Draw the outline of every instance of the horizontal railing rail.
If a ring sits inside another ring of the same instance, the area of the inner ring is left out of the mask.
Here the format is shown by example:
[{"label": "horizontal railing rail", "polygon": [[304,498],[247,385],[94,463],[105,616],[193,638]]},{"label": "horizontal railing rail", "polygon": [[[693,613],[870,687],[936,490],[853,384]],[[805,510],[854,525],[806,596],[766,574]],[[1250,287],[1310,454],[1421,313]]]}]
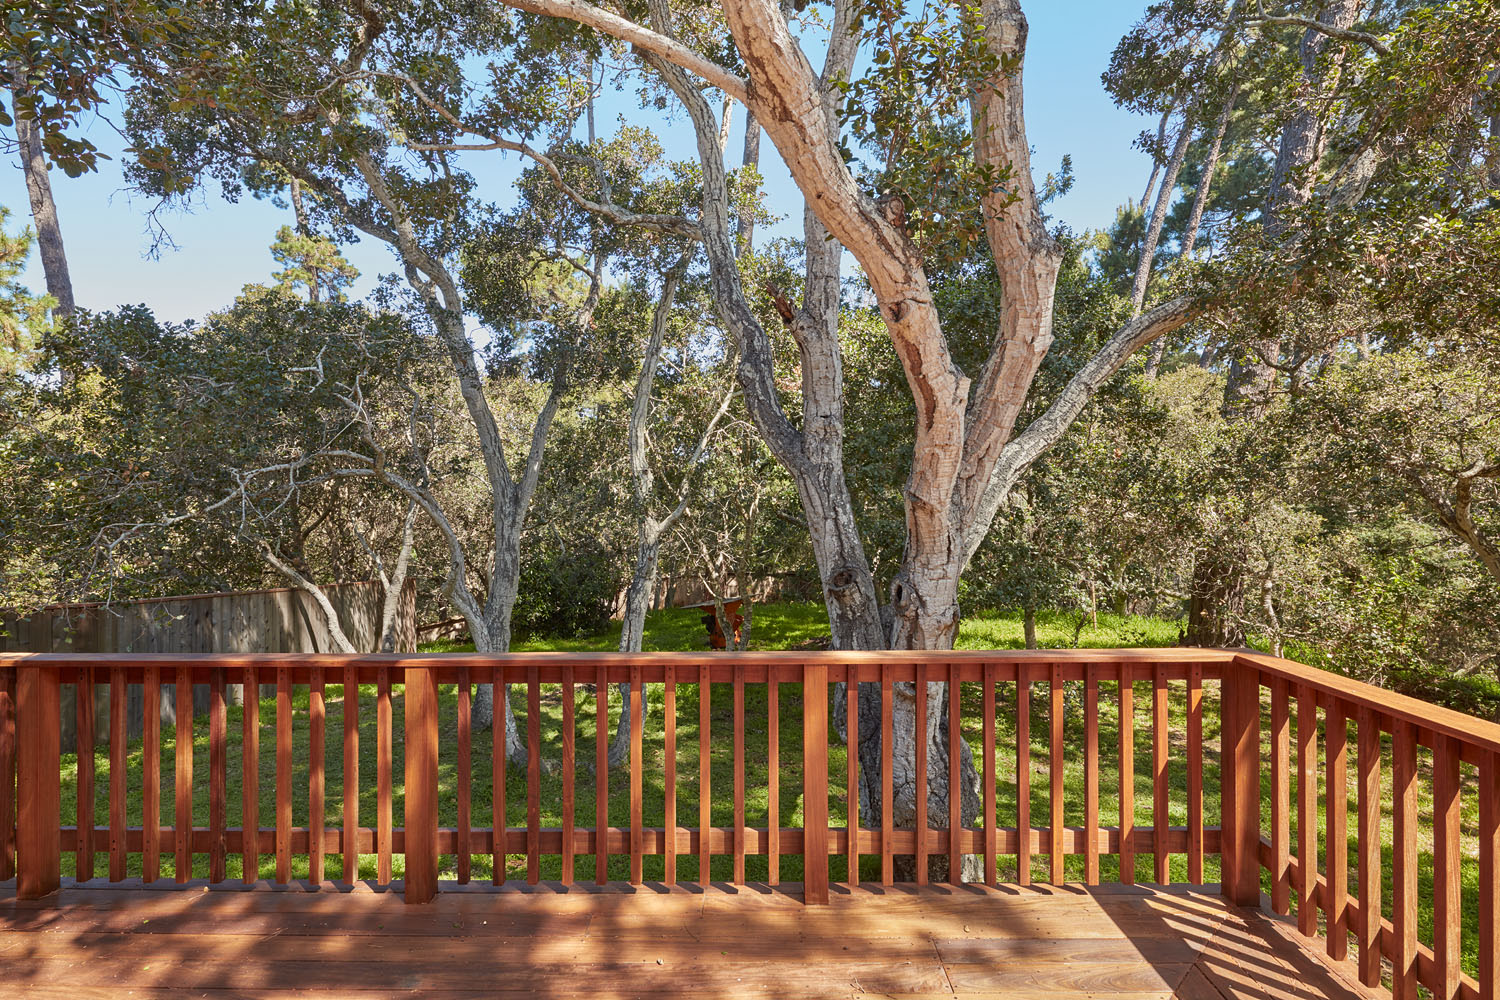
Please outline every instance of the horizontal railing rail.
[{"label": "horizontal railing rail", "polygon": [[[808,903],[828,901],[830,881],[893,883],[899,866],[926,882],[930,858],[945,857],[950,882],[976,857],[983,882],[1218,882],[1231,901],[1288,915],[1336,961],[1357,950],[1359,975],[1372,987],[1388,977],[1398,997],[1493,1000],[1500,940],[1500,726],[1285,660],[1239,650],[1141,650],[902,653],[378,655],[0,655],[0,880],[16,878],[18,896],[40,898],[61,885],[66,855],[76,885],[102,878],[193,879],[195,862],[209,883],[262,881],[290,884],[297,869],[312,883],[359,881],[362,855],[377,886],[397,884],[413,903],[433,898],[442,875],[467,883],[487,863],[492,881],[541,881],[544,867],[562,883],[609,881],[613,858],[629,882],[674,882],[747,881],[749,858],[772,884],[800,879]],[[81,746],[108,730],[107,759],[83,753],[69,777],[72,824],[64,825],[58,729],[63,685],[107,689],[112,707],[140,684],[148,701],[165,685],[211,687],[207,720],[179,713],[168,758],[167,821],[162,820],[163,741],[154,726],[133,746],[115,720],[95,719],[95,697],[74,697]],[[515,689],[525,774],[507,760],[503,712],[489,735],[475,733],[472,689],[482,683]],[[915,740],[914,761],[893,760],[897,694],[910,698],[913,731],[929,732],[929,702],[943,702],[939,744]],[[609,685],[629,684],[629,760],[611,775]],[[263,748],[259,701],[231,710],[224,693],[229,684],[274,684],[274,724]],[[928,796],[929,781],[959,787],[966,745],[979,777],[977,817],[959,796]],[[880,766],[863,782],[860,754],[846,751],[878,723]],[[858,684],[880,717],[832,699],[836,684]],[[914,816],[897,818],[896,782],[913,783]],[[1421,893],[1422,843],[1431,843],[1431,892]],[[660,714],[648,736],[641,701],[648,693]],[[860,823],[861,787],[876,823]],[[1391,848],[1381,848],[1386,817],[1394,828]]]}]

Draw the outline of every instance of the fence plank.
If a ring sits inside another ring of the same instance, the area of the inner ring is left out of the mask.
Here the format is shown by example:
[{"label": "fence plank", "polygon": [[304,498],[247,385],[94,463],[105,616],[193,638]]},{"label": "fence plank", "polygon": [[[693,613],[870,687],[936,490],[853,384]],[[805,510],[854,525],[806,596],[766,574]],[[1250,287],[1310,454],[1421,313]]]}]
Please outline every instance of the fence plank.
[{"label": "fence plank", "polygon": [[508,829],[507,782],[508,744],[505,705],[501,700],[509,697],[502,666],[495,666],[492,671],[491,683],[492,691],[492,884],[503,885],[507,877],[507,859],[506,850]]},{"label": "fence plank", "polygon": [[608,801],[609,795],[608,738],[608,681],[606,668],[602,663],[597,670],[596,691],[596,725],[595,729],[596,775],[595,879],[597,884],[604,885],[607,881],[608,847]]},{"label": "fence plank", "polygon": [[804,901],[808,904],[827,904],[829,900],[828,867],[828,711],[827,666],[824,661],[804,667],[803,707],[804,809]]},{"label": "fence plank", "polygon": [[[175,771],[174,873],[176,882],[185,884],[192,876],[193,791],[194,711],[191,667],[183,665],[177,668],[175,685],[176,723],[174,740]],[[92,705],[92,695],[79,700]],[[89,746],[91,756],[91,740]]]},{"label": "fence plank", "polygon": [[1392,964],[1393,996],[1398,1000],[1415,1000],[1418,994],[1418,971],[1416,962],[1419,907],[1417,841],[1418,813],[1416,759],[1416,733],[1411,723],[1401,720],[1396,726],[1394,756],[1393,792],[1395,815],[1393,851],[1393,951],[1388,957]]},{"label": "fence plank", "polygon": [[[664,867],[664,883],[669,886],[675,885],[677,880],[677,844],[676,743],[676,665],[669,662],[665,667],[663,698],[664,740],[664,821],[666,836]],[[770,767],[773,773],[776,767],[773,742]]]},{"label": "fence plank", "polygon": [[1500,754],[1489,752],[1482,756],[1478,773],[1479,823],[1479,915],[1477,948],[1479,955],[1480,1000],[1496,1000],[1500,992]]},{"label": "fence plank", "polygon": [[1065,687],[1060,663],[1053,663],[1049,686],[1049,723],[1050,735],[1048,764],[1050,781],[1049,804],[1049,834],[1050,882],[1055,885],[1063,884],[1064,878],[1065,846],[1063,841],[1064,831],[1064,766],[1063,757],[1065,710]]},{"label": "fence plank", "polygon": [[[392,875],[392,782],[393,748],[391,685],[389,668],[383,665],[377,669],[377,809],[376,826],[377,882],[382,885],[390,884]],[[497,710],[496,715],[504,714]]]},{"label": "fence plank", "polygon": [[1130,664],[1120,663],[1119,668],[1119,732],[1118,736],[1119,776],[1119,872],[1121,883],[1133,884],[1135,880],[1135,861],[1134,838],[1135,827],[1134,806],[1134,725],[1133,674]]},{"label": "fence plank", "polygon": [[639,885],[643,880],[643,770],[644,750],[643,745],[645,696],[642,672],[638,663],[631,667],[630,702],[630,770],[631,850],[631,883]]},{"label": "fence plank", "polygon": [[916,881],[918,885],[927,885],[929,860],[928,837],[929,822],[928,809],[928,741],[927,737],[928,683],[928,666],[923,662],[916,667],[914,739],[915,760],[914,769],[915,783],[915,824],[916,842],[915,855]]},{"label": "fence plank", "polygon": [[342,877],[344,882],[351,884],[359,879],[359,857],[358,850],[359,828],[359,687],[356,667],[347,664],[343,673],[343,754],[342,791],[343,813],[341,836]]},{"label": "fence plank", "polygon": [[[80,882],[94,878],[95,782],[95,672],[93,667],[80,667],[75,696],[77,772],[76,776],[78,845],[75,858],[75,876]],[[10,775],[0,767],[0,782]]]},{"label": "fence plank", "polygon": [[540,761],[541,754],[540,731],[540,693],[539,670],[534,661],[527,670],[527,883],[534,885],[540,881]]},{"label": "fence plank", "polygon": [[212,671],[209,713],[209,825],[211,840],[209,854],[209,878],[211,883],[222,883],[226,877],[227,859],[226,827],[227,823],[227,693],[225,669],[216,666]]},{"label": "fence plank", "polygon": [[[12,667],[0,667],[0,882],[16,877],[15,832],[17,815],[16,784],[16,724],[15,703],[16,669]],[[113,788],[114,770],[112,766],[111,779]],[[123,801],[123,790],[119,797]]]},{"label": "fence plank", "polygon": [[984,760],[983,769],[984,792],[983,797],[985,852],[985,883],[995,887],[998,883],[997,859],[998,849],[998,837],[996,807],[996,735],[995,731],[996,691],[996,666],[992,663],[985,663],[982,672],[982,707],[983,717],[982,744]]},{"label": "fence plank", "polygon": [[949,814],[947,822],[948,834],[948,882],[956,885],[962,883],[962,855],[959,845],[959,834],[963,827],[961,808],[962,803],[960,770],[962,733],[961,724],[961,684],[958,664],[950,663],[948,667],[947,695],[948,705],[948,784]]},{"label": "fence plank", "polygon": [[472,711],[471,680],[469,668],[465,667],[459,670],[459,680],[456,686],[457,787],[457,813],[458,835],[456,862],[456,882],[467,885],[471,879],[472,785]]},{"label": "fence plank", "polygon": [[1023,885],[1031,884],[1031,846],[1032,842],[1030,776],[1030,666],[1024,663],[1019,665],[1016,689],[1016,787],[1018,847],[1017,852],[1017,883]]},{"label": "fence plank", "polygon": [[1190,668],[1187,696],[1187,706],[1188,878],[1189,884],[1202,885],[1204,880],[1203,756],[1203,664],[1194,662]]},{"label": "fence plank", "polygon": [[1167,849],[1167,833],[1171,826],[1170,815],[1168,756],[1169,691],[1164,665],[1158,663],[1153,672],[1153,729],[1152,752],[1153,792],[1153,854],[1155,879],[1158,884],[1168,884],[1170,880],[1170,855]]},{"label": "fence plank", "polygon": [[732,880],[734,884],[743,884],[745,879],[745,781],[744,720],[745,710],[744,699],[745,669],[743,661],[737,660],[733,668],[733,733],[732,737],[733,775],[732,805],[733,809],[733,871]]},{"label": "fence plank", "polygon": [[860,879],[860,863],[859,836],[861,828],[859,778],[859,684],[856,665],[850,664],[848,668],[848,679],[845,686],[846,780],[847,835],[848,839],[846,878],[848,886],[858,886]]},{"label": "fence plank", "polygon": [[125,879],[127,867],[126,839],[127,835],[127,815],[126,808],[128,797],[126,758],[127,744],[127,701],[126,676],[123,667],[113,666],[110,671],[110,782],[109,805],[110,840],[109,881],[116,882]]},{"label": "fence plank", "polygon": [[564,885],[572,885],[575,878],[575,842],[576,810],[575,792],[576,770],[576,713],[574,669],[571,665],[563,668],[562,697],[562,722],[563,756],[562,768],[563,796],[562,808],[563,840],[561,859],[561,880]]},{"label": "fence plank", "polygon": [[698,836],[699,884],[707,887],[711,878],[710,830],[711,824],[710,728],[711,724],[711,689],[709,664],[700,664],[698,689],[699,709],[699,782],[698,787],[699,809]]},{"label": "fence plank", "polygon": [[1458,748],[1449,737],[1438,735],[1433,752],[1433,836],[1434,858],[1433,909],[1433,950],[1436,963],[1437,983],[1429,984],[1435,1000],[1456,1000],[1461,976],[1460,944],[1462,921],[1460,834],[1460,778]]},{"label": "fence plank", "polygon": [[882,868],[881,883],[888,886],[894,884],[893,845],[893,672],[890,664],[881,664],[881,757],[882,761],[881,788],[881,862]]},{"label": "fence plank", "polygon": [[780,853],[781,849],[780,826],[781,821],[779,768],[779,684],[773,677],[768,683],[768,848],[768,879],[771,884],[780,884]]},{"label": "fence plank", "polygon": [[277,881],[284,884],[291,882],[291,843],[292,809],[291,792],[293,761],[292,704],[292,689],[289,667],[279,666],[276,673],[276,751],[275,790],[276,832],[275,842]]},{"label": "fence plank", "polygon": [[1318,802],[1317,769],[1317,719],[1316,696],[1309,687],[1299,684],[1297,692],[1297,714],[1296,737],[1297,742],[1298,828],[1298,922],[1300,933],[1310,937],[1316,935],[1318,928],[1317,895],[1318,830],[1317,825]]},{"label": "fence plank", "polygon": [[310,671],[308,723],[309,727],[308,785],[309,879],[315,885],[325,881],[325,771],[326,725],[325,683],[323,668],[315,665]]},{"label": "fence plank", "polygon": [[1358,897],[1360,905],[1359,950],[1358,959],[1360,980],[1366,987],[1379,987],[1382,976],[1381,922],[1382,906],[1381,847],[1381,739],[1374,712],[1366,707],[1359,711],[1357,726],[1358,772]]},{"label": "fence plank", "polygon": [[1271,757],[1272,779],[1271,818],[1272,863],[1270,875],[1272,910],[1281,916],[1290,913],[1290,767],[1291,757],[1289,695],[1287,682],[1278,678],[1271,682]]},{"label": "fence plank", "polygon": [[1326,870],[1328,891],[1326,903],[1326,917],[1328,953],[1336,962],[1347,959],[1349,924],[1348,901],[1347,782],[1347,712],[1342,702],[1337,701],[1327,710],[1325,744],[1325,806]]},{"label": "fence plank", "polygon": [[1100,862],[1098,838],[1099,820],[1099,666],[1091,663],[1086,669],[1084,718],[1085,732],[1085,883],[1092,886],[1100,882]]},{"label": "fence plank", "polygon": [[160,678],[158,666],[147,666],[144,671],[143,698],[143,766],[142,799],[143,850],[142,877],[144,882],[151,883],[159,877],[160,855],[159,837],[160,823]]}]

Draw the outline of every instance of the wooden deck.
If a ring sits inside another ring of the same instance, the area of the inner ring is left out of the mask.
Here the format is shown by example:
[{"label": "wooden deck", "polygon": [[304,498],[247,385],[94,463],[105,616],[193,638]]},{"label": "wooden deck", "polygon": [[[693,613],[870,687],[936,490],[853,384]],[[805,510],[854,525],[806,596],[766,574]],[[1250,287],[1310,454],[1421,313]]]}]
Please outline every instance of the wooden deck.
[{"label": "wooden deck", "polygon": [[1352,965],[1334,966],[1299,944],[1293,928],[1274,917],[1229,906],[1211,889],[898,886],[890,889],[833,887],[831,906],[806,907],[796,892],[755,886],[666,889],[659,887],[464,889],[454,886],[428,905],[406,906],[399,892],[273,891],[228,887],[67,889],[42,902],[18,901],[12,883],[0,885],[0,996],[277,998],[307,991],[336,996],[528,996],[916,997],[1097,998],[1101,1000],[1347,1000],[1373,996],[1356,985]]}]

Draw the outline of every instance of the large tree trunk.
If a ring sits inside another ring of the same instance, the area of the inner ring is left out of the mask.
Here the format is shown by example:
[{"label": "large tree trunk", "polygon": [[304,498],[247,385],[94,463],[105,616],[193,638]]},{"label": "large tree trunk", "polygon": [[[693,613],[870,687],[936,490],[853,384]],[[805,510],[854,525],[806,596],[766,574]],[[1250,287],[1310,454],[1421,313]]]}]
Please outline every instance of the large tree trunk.
[{"label": "large tree trunk", "polygon": [[70,316],[76,308],[72,284],[40,130],[31,119],[21,114],[13,100],[14,121],[38,248],[48,293],[57,303],[53,311],[56,317]]}]

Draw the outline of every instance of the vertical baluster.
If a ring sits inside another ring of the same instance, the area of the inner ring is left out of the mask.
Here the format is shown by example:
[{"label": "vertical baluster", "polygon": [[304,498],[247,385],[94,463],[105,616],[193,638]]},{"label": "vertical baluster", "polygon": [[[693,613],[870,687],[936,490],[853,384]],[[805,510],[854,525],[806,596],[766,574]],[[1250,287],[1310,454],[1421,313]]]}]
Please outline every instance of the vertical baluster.
[{"label": "vertical baluster", "polygon": [[1399,721],[1395,731],[1393,794],[1395,815],[1393,853],[1393,952],[1389,957],[1392,963],[1393,995],[1396,1000],[1415,1000],[1418,994],[1418,971],[1416,958],[1419,902],[1418,886],[1417,827],[1419,822],[1417,797],[1416,744],[1415,728],[1408,722]]},{"label": "vertical baluster", "polygon": [[1130,664],[1119,664],[1119,849],[1120,879],[1122,883],[1133,884],[1135,880],[1134,809],[1134,726],[1133,671]]},{"label": "vertical baluster", "polygon": [[1170,880],[1170,855],[1168,849],[1168,838],[1171,826],[1170,817],[1168,759],[1169,690],[1164,664],[1157,663],[1153,671],[1153,736],[1152,745],[1153,795],[1153,853],[1155,881],[1159,884],[1168,884]]},{"label": "vertical baluster", "polygon": [[609,785],[608,746],[608,678],[606,666],[601,662],[596,671],[596,764],[595,879],[597,884],[602,885],[608,881]]},{"label": "vertical baluster", "polygon": [[1299,685],[1297,718],[1298,822],[1298,923],[1300,932],[1309,937],[1317,934],[1318,924],[1317,904],[1318,844],[1317,816],[1318,792],[1316,772],[1317,760],[1317,714],[1315,694],[1307,685]]},{"label": "vertical baluster", "polygon": [[472,783],[472,710],[471,679],[469,667],[460,667],[456,693],[457,765],[457,823],[456,875],[458,884],[467,884],[471,881]]},{"label": "vertical baluster", "polygon": [[1325,760],[1326,774],[1325,810],[1327,894],[1326,914],[1328,953],[1336,962],[1347,958],[1349,925],[1347,905],[1348,898],[1347,867],[1347,714],[1343,703],[1335,701],[1326,712]]},{"label": "vertical baluster", "polygon": [[1050,882],[1056,886],[1064,882],[1065,841],[1064,802],[1064,764],[1063,757],[1065,710],[1065,690],[1061,663],[1053,663],[1049,688],[1049,725],[1050,731],[1049,754],[1049,769],[1050,785],[1049,798]]},{"label": "vertical baluster", "polygon": [[881,789],[881,826],[882,885],[892,885],[894,880],[893,847],[893,690],[892,668],[889,664],[881,664],[881,671],[881,756],[882,760]]},{"label": "vertical baluster", "polygon": [[493,710],[492,715],[492,883],[498,886],[506,881],[508,842],[507,779],[508,750],[506,714],[501,699],[508,699],[503,666],[494,666],[491,677]]},{"label": "vertical baluster", "polygon": [[290,668],[280,664],[277,668],[276,703],[276,768],[275,791],[276,829],[276,858],[277,882],[285,884],[291,881],[291,837],[292,815],[291,789],[293,748]]},{"label": "vertical baluster", "polygon": [[1381,844],[1381,741],[1376,716],[1369,708],[1361,708],[1357,724],[1358,810],[1357,832],[1358,894],[1361,918],[1358,932],[1360,981],[1366,986],[1379,987],[1382,976],[1381,920],[1382,910]]},{"label": "vertical baluster", "polygon": [[1433,748],[1433,842],[1434,849],[1433,928],[1437,982],[1432,986],[1433,1000],[1457,1000],[1461,971],[1460,944],[1462,921],[1460,834],[1460,793],[1459,746],[1449,737],[1438,735]]},{"label": "vertical baluster", "polygon": [[[192,838],[193,832],[192,811],[194,724],[191,668],[185,664],[177,667],[175,679],[176,725],[174,739],[175,762],[174,875],[176,883],[186,883],[192,876]],[[85,700],[92,704],[91,693],[87,699],[79,698],[80,706]]]},{"label": "vertical baluster", "polygon": [[[77,829],[78,841],[75,859],[75,876],[78,881],[92,880],[94,874],[95,788],[95,755],[94,668],[80,665],[75,697],[76,717],[77,777],[76,783],[77,801]],[[0,783],[10,774],[0,764]]]},{"label": "vertical baluster", "polygon": [[1085,670],[1085,707],[1084,712],[1085,734],[1085,882],[1089,885],[1097,885],[1100,879],[1099,822],[1099,724],[1098,720],[1099,670],[1098,663],[1089,663]]},{"label": "vertical baluster", "polygon": [[982,684],[983,722],[982,741],[984,761],[983,773],[984,789],[983,796],[985,855],[985,883],[993,887],[998,884],[997,860],[998,848],[998,837],[996,807],[996,740],[995,727],[996,691],[996,664],[985,662],[982,673]]},{"label": "vertical baluster", "polygon": [[631,884],[640,884],[643,880],[643,709],[645,701],[641,666],[634,662],[631,667],[630,702],[630,799],[631,821]]},{"label": "vertical baluster", "polygon": [[769,680],[767,697],[768,701],[768,878],[771,884],[779,884],[781,843],[780,836],[779,757],[779,684],[775,677],[775,667],[771,665],[768,669]]},{"label": "vertical baluster", "polygon": [[16,899],[37,901],[60,889],[61,857],[59,838],[61,804],[60,761],[61,683],[60,671],[55,667],[26,664],[18,668],[16,680],[16,778],[19,802],[16,838]]},{"label": "vertical baluster", "polygon": [[393,751],[391,685],[388,667],[381,665],[377,671],[377,828],[376,832],[377,882],[386,886],[391,880],[392,832],[392,775]]},{"label": "vertical baluster", "polygon": [[563,747],[562,779],[563,783],[561,880],[565,886],[574,883],[576,810],[575,794],[576,756],[575,685],[573,665],[564,665],[563,670],[562,699],[562,725]]},{"label": "vertical baluster", "polygon": [[128,822],[126,806],[128,796],[126,759],[127,745],[126,729],[127,699],[126,673],[122,667],[110,667],[110,783],[109,806],[110,841],[109,879],[113,882],[124,880],[127,868],[127,828]]},{"label": "vertical baluster", "polygon": [[149,666],[144,669],[143,698],[143,779],[142,783],[143,847],[143,881],[149,883],[159,878],[160,856],[160,679],[158,667]]},{"label": "vertical baluster", "polygon": [[1202,693],[1203,667],[1200,662],[1190,665],[1187,698],[1188,810],[1188,882],[1193,885],[1202,885],[1204,881],[1203,759],[1203,702]]},{"label": "vertical baluster", "polygon": [[742,660],[737,657],[733,669],[733,820],[733,883],[739,885],[745,882],[745,825],[744,692],[745,670]]},{"label": "vertical baluster", "polygon": [[[17,814],[16,714],[15,707],[16,669],[12,667],[0,667],[0,880],[9,880],[16,876],[15,842]],[[113,820],[111,825],[112,857],[115,831]],[[111,789],[114,787],[114,768],[112,764],[111,771]],[[113,818],[115,796],[111,796],[111,815]],[[123,789],[118,797],[123,803]]]},{"label": "vertical baluster", "polygon": [[533,885],[538,884],[540,872],[540,735],[540,690],[538,665],[533,661],[527,668],[527,740],[528,744],[527,777],[527,882]]},{"label": "vertical baluster", "polygon": [[961,727],[961,684],[958,664],[950,663],[948,667],[948,751],[949,767],[948,771],[949,807],[948,828],[949,882],[956,885],[962,882],[962,855],[960,840],[963,827],[961,809],[962,797],[958,790],[962,787],[960,773],[962,732]]},{"label": "vertical baluster", "polygon": [[315,886],[325,881],[325,737],[326,713],[324,669],[320,666],[313,666],[310,670],[309,699],[309,789],[308,812],[309,862],[309,880]]},{"label": "vertical baluster", "polygon": [[1030,778],[1030,664],[1022,661],[1017,668],[1018,673],[1016,700],[1016,789],[1017,811],[1017,882],[1022,885],[1030,885],[1032,840]]},{"label": "vertical baluster", "polygon": [[915,830],[916,838],[915,861],[917,884],[922,885],[928,882],[928,769],[927,719],[928,699],[927,665],[925,661],[916,666],[914,739],[915,759]]},{"label": "vertical baluster", "polygon": [[1500,992],[1500,754],[1486,751],[1481,758],[1478,777],[1479,817],[1479,910],[1478,937],[1480,1000],[1496,1000]]},{"label": "vertical baluster", "polygon": [[1272,680],[1271,715],[1271,735],[1272,792],[1271,813],[1272,864],[1270,874],[1272,909],[1278,914],[1285,915],[1290,912],[1290,731],[1288,683],[1283,679]]},{"label": "vertical baluster", "polygon": [[804,667],[803,714],[804,900],[808,904],[827,904],[829,900],[828,827],[828,695],[826,662],[820,661]]},{"label": "vertical baluster", "polygon": [[859,847],[860,821],[859,762],[859,738],[858,715],[859,692],[858,667],[850,663],[847,668],[845,711],[846,751],[846,784],[848,849],[847,858],[847,882],[851,887],[859,885],[860,852]]},{"label": "vertical baluster", "polygon": [[346,664],[343,673],[343,762],[342,793],[343,813],[341,840],[343,881],[352,885],[359,877],[359,690],[357,667]]},{"label": "vertical baluster", "polygon": [[699,666],[699,787],[698,853],[699,863],[699,884],[706,887],[711,879],[711,804],[710,741],[711,697],[710,666],[705,662]]},{"label": "vertical baluster", "polygon": [[[245,667],[243,680],[244,698],[242,749],[242,881],[249,885],[258,879],[259,871],[259,696],[258,670],[253,666]],[[111,718],[119,718],[123,727],[124,710],[122,700],[120,714]]]},{"label": "vertical baluster", "polygon": [[[676,664],[668,660],[665,668],[663,705],[664,727],[664,823],[666,836],[664,870],[666,886],[675,885],[677,880],[677,845],[676,746]],[[776,765],[773,749],[770,766],[774,775]]]},{"label": "vertical baluster", "polygon": [[227,844],[226,839],[227,809],[227,695],[225,669],[216,666],[211,673],[209,740],[210,795],[209,816],[210,841],[209,854],[209,878],[211,883],[222,883],[226,877]]}]

